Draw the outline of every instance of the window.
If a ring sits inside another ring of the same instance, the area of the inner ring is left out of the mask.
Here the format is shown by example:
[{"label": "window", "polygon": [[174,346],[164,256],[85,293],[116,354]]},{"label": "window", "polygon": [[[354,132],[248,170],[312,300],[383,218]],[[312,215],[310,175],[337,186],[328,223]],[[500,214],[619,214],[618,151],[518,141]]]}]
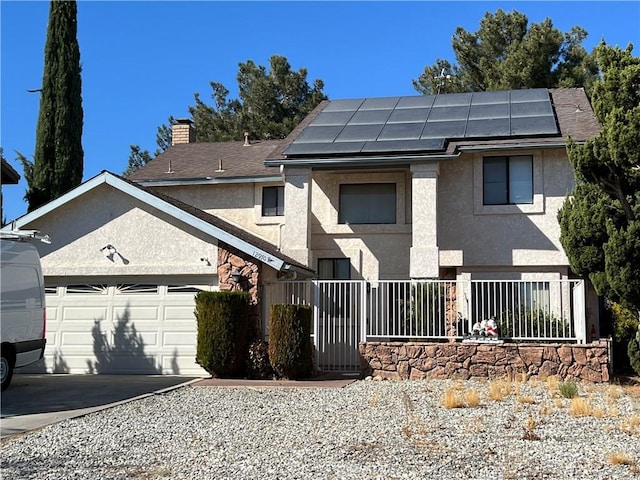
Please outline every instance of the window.
[{"label": "window", "polygon": [[318,272],[320,280],[350,280],[350,258],[326,258],[318,260]]},{"label": "window", "polygon": [[488,157],[483,159],[483,205],[533,204],[533,161],[531,156],[510,156],[508,157]]},{"label": "window", "polygon": [[268,187],[263,187],[262,192],[262,216],[284,216],[284,186],[270,186]]},{"label": "window", "polygon": [[339,224],[396,224],[396,183],[372,183],[370,184],[344,184],[340,185],[339,199]]}]

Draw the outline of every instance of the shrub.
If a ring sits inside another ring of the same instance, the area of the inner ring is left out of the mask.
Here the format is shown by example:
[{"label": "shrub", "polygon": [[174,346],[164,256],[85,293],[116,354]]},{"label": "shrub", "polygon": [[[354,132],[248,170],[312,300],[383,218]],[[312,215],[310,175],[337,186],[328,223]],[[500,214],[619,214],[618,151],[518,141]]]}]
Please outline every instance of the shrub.
[{"label": "shrub", "polygon": [[572,399],[578,395],[578,389],[576,383],[568,381],[570,382],[562,382],[559,386],[559,390],[561,395],[565,398]]},{"label": "shrub", "polygon": [[241,375],[245,365],[247,336],[249,323],[249,307],[251,298],[249,292],[200,292],[195,296],[196,304],[195,314],[198,328],[197,341],[196,362],[214,377],[231,377]]},{"label": "shrub", "polygon": [[273,379],[274,373],[269,360],[268,343],[262,340],[255,340],[249,344],[246,362],[246,373],[248,378],[255,379]]},{"label": "shrub", "polygon": [[310,375],[312,371],[312,347],[310,338],[312,311],[310,306],[304,305],[276,304],[271,305],[269,325],[269,357],[271,366],[279,376],[290,379],[300,378]]},{"label": "shrub", "polygon": [[499,334],[502,338],[525,337],[530,337],[535,338],[547,336],[572,336],[572,328],[570,323],[566,323],[549,313],[542,310],[518,310],[513,312],[506,310],[501,312],[497,321]]},{"label": "shrub", "polygon": [[627,351],[629,359],[631,366],[636,373],[640,376],[640,327],[638,327],[635,337],[629,341]]}]

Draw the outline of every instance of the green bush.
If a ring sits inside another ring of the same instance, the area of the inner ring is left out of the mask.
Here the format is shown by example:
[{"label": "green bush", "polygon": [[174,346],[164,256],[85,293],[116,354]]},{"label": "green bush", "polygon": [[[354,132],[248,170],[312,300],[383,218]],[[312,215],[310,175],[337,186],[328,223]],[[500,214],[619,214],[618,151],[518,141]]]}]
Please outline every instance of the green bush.
[{"label": "green bush", "polygon": [[631,366],[636,373],[640,376],[640,327],[638,327],[635,337],[629,341],[627,351]]},{"label": "green bush", "polygon": [[245,364],[247,336],[249,324],[249,307],[251,298],[249,292],[200,292],[195,296],[196,306],[195,314],[198,328],[197,341],[196,362],[214,377],[230,377],[242,375]]},{"label": "green bush", "polygon": [[567,382],[559,383],[559,389],[560,393],[564,398],[571,399],[578,395],[578,389],[576,383],[571,381]]},{"label": "green bush", "polygon": [[548,312],[532,309],[513,312],[506,310],[501,312],[497,320],[499,337],[509,339],[515,337],[531,337],[536,338],[545,337],[569,337],[573,335],[572,326],[569,322],[564,322]]},{"label": "green bush", "polygon": [[255,379],[273,379],[274,373],[269,360],[268,343],[262,340],[255,340],[249,344],[248,353],[246,361],[246,373],[248,378]]},{"label": "green bush", "polygon": [[631,358],[629,354],[629,348],[635,348],[630,345],[633,341],[637,330],[640,325],[637,315],[630,310],[614,302],[607,302],[607,312],[611,315],[612,335],[613,365],[616,372],[626,372],[633,368],[631,364]]},{"label": "green bush", "polygon": [[312,311],[310,306],[304,305],[276,304],[271,306],[269,325],[269,357],[271,366],[280,377],[291,379],[302,378],[311,374],[313,366],[311,338],[310,339]]}]

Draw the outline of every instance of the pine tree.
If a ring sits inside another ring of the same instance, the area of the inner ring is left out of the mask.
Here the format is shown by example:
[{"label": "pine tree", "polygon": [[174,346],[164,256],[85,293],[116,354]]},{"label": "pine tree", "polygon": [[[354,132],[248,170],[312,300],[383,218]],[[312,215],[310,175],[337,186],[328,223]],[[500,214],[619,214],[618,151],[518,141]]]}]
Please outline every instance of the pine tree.
[{"label": "pine tree", "polygon": [[597,292],[640,313],[640,58],[632,56],[632,45],[624,50],[607,46],[603,41],[594,51],[603,77],[594,84],[592,102],[597,117],[602,126],[601,135],[581,145],[570,142],[568,146],[569,158],[576,173],[577,185],[572,197],[567,199],[558,215],[561,229],[560,239],[575,273],[589,277]]},{"label": "pine tree", "polygon": [[[81,92],[81,77],[80,54],[77,38],[77,6],[75,1],[58,1],[53,0],[50,4],[49,18],[45,48],[44,69],[36,134],[36,143],[31,175],[26,175],[27,180],[31,179],[25,198],[28,202],[28,210],[31,211],[63,194],[81,183],[83,174],[83,150],[81,141],[83,125],[83,114]],[[27,171],[31,162],[21,155],[21,160]]]},{"label": "pine tree", "polygon": [[576,26],[566,33],[556,29],[548,18],[539,23],[529,24],[526,15],[515,11],[509,13],[499,9],[494,14],[488,13],[481,19],[479,31],[471,33],[459,26],[453,35],[452,46],[458,64],[439,58],[433,66],[427,66],[419,77],[412,82],[414,87],[419,93],[427,94],[531,88],[542,88],[584,86],[588,89],[597,72],[594,61],[581,44],[588,34],[585,30]]}]

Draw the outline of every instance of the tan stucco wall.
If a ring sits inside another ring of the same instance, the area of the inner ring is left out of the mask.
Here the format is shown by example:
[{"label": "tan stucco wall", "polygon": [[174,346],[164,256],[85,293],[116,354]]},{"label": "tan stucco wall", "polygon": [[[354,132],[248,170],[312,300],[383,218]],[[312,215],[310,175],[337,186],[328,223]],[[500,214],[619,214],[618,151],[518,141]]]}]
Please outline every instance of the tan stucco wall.
[{"label": "tan stucco wall", "polygon": [[[409,250],[411,246],[411,232],[410,217],[407,212],[410,196],[410,186],[407,179],[408,174],[407,170],[372,172],[314,172],[311,191],[312,203],[311,228],[312,268],[317,267],[317,258],[336,258],[347,257],[351,259],[352,279],[392,279],[407,278],[409,271]],[[344,183],[382,183],[396,182],[396,225],[352,225],[338,224],[339,184]]]},{"label": "tan stucco wall", "polygon": [[285,223],[286,217],[282,216],[262,217],[262,188],[266,186],[284,185],[282,183],[235,183],[229,184],[159,187],[154,187],[155,190],[206,211],[261,237],[274,245],[278,245],[281,232],[280,224]]},{"label": "tan stucco wall", "polygon": [[[34,228],[51,236],[52,244],[37,243],[42,259],[44,276],[149,275],[196,275],[209,274],[215,278],[217,263],[217,248],[214,240],[129,196],[104,184],[53,211],[23,228]],[[108,244],[113,245],[119,253],[114,255],[111,261],[99,250]]]},{"label": "tan stucco wall", "polygon": [[[468,266],[567,266],[568,261],[559,241],[560,230],[556,214],[573,186],[573,174],[564,150],[544,150],[534,153],[534,205],[486,207],[482,205],[482,154],[464,155],[454,161],[441,163],[439,182],[438,240],[441,267]],[[534,152],[518,151],[503,153],[522,155]]]}]

